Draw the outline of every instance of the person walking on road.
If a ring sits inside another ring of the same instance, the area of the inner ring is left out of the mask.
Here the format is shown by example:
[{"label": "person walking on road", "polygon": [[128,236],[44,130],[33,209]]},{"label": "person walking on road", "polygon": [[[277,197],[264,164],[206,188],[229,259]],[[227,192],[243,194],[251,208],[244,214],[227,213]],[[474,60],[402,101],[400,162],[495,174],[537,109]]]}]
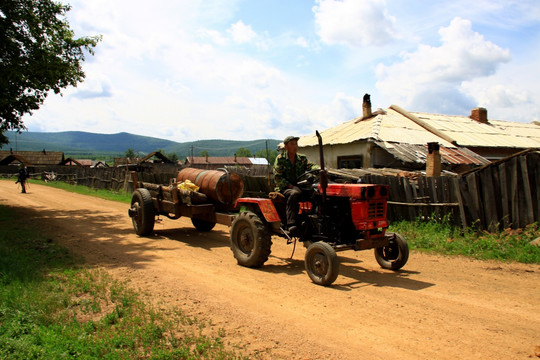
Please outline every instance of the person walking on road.
[{"label": "person walking on road", "polygon": [[29,173],[27,167],[23,164],[22,163],[19,169],[18,178],[16,182],[16,184],[19,183],[21,184],[21,188],[22,188],[21,192],[24,193],[26,193],[26,179],[30,178],[29,177]]}]

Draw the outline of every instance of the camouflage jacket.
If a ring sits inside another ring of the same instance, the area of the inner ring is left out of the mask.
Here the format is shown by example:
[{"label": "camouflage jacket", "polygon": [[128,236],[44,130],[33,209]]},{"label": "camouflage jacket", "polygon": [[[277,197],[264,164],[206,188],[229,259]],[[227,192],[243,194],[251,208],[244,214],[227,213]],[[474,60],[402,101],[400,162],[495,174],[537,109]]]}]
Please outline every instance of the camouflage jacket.
[{"label": "camouflage jacket", "polygon": [[287,189],[290,184],[295,185],[297,184],[297,178],[307,171],[319,168],[316,164],[310,163],[306,156],[302,154],[296,154],[295,166],[289,161],[287,152],[283,152],[277,156],[274,164],[273,171],[274,173],[276,186],[275,191],[281,192]]}]

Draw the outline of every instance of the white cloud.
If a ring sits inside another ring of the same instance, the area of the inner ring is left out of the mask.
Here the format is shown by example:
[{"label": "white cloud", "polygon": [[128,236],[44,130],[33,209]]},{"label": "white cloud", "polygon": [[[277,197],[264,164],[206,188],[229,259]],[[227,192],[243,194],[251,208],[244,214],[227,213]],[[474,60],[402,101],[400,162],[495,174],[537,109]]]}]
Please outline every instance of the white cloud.
[{"label": "white cloud", "polygon": [[379,46],[388,44],[399,37],[394,26],[395,20],[393,16],[390,16],[386,10],[386,4],[384,0],[364,0],[360,1],[354,0],[318,0],[316,6],[312,9],[315,13],[315,20],[318,27],[318,33],[322,41],[327,44],[333,44],[348,45],[354,47],[368,46],[370,45]]},{"label": "white cloud", "polygon": [[[274,25],[268,15],[250,6],[251,13],[237,11],[243,0],[186,0],[164,1],[153,7],[140,0],[69,0],[74,5],[69,20],[78,35],[103,34],[103,41],[96,47],[96,55],[85,62],[86,81],[77,88],[66,88],[63,97],[51,95],[40,110],[24,121],[31,130],[53,131],[76,130],[109,133],[122,131],[180,141],[214,138],[237,139],[282,138],[289,134],[306,135],[362,115],[362,94],[369,91],[376,108],[395,103],[413,111],[442,112],[455,115],[459,108],[466,112],[475,106],[486,106],[492,119],[530,119],[530,113],[538,113],[540,76],[535,61],[540,55],[538,50],[527,55],[528,62],[510,60],[510,51],[495,45],[496,40],[506,36],[506,30],[487,34],[486,25],[481,28],[484,35],[472,30],[471,22],[462,19],[466,9],[455,19],[432,15],[434,11],[448,10],[458,1],[464,9],[464,0],[445,1],[418,15],[423,9],[412,9],[416,3],[389,2],[390,15],[384,0],[319,0],[311,10],[311,5],[293,6],[286,0],[276,0],[272,5],[291,12]],[[435,45],[431,36],[442,22],[446,25],[439,30],[439,43]],[[505,38],[516,58],[514,42]],[[344,44],[338,51],[328,45]],[[516,27],[519,23],[517,14],[512,21]],[[481,24],[489,24],[487,14]],[[374,89],[376,79],[380,95]]]},{"label": "white cloud", "polygon": [[436,108],[442,112],[462,107],[469,108],[473,101],[465,96],[461,87],[461,83],[494,74],[499,65],[511,61],[510,52],[484,39],[482,35],[472,30],[470,21],[455,17],[448,26],[440,29],[441,46],[433,47],[420,44],[415,52],[401,54],[402,61],[390,65],[378,64],[377,69],[378,80],[377,87],[381,92],[395,102],[411,107],[420,106],[431,109]]},{"label": "white cloud", "polygon": [[245,25],[241,20],[230,26],[228,31],[231,35],[233,39],[236,43],[249,43],[258,36],[249,25]]}]

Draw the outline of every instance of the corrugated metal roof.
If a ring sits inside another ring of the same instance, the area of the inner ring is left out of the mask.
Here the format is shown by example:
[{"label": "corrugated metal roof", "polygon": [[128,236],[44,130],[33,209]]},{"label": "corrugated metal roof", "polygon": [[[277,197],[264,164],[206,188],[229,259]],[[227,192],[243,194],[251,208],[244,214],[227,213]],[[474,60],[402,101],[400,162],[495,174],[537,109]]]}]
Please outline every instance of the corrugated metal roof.
[{"label": "corrugated metal roof", "polygon": [[[371,140],[388,142],[421,145],[427,144],[429,142],[437,142],[443,146],[448,147],[455,147],[454,145],[434,134],[427,131],[422,127],[404,116],[392,108],[388,109],[373,117],[365,120],[361,118],[357,118],[320,132],[323,139],[323,144],[345,144],[363,140]],[[298,142],[299,147],[318,146],[318,138],[314,135],[309,135],[300,138]]]},{"label": "corrugated metal roof", "polygon": [[204,165],[208,164],[219,165],[251,165],[253,164],[249,157],[193,157],[189,156],[191,157],[187,157],[186,162],[187,163],[195,165]]},{"label": "corrugated metal roof", "polygon": [[411,114],[428,123],[442,133],[451,138],[460,146],[475,147],[500,147],[523,148],[540,148],[540,127],[532,123],[527,124],[523,123],[495,120],[488,120],[488,123],[481,123],[472,119],[467,116],[458,116],[411,112]]},{"label": "corrugated metal roof", "polygon": [[264,158],[249,158],[250,162],[254,165],[269,165],[268,160]]},{"label": "corrugated metal roof", "polygon": [[[523,148],[540,148],[540,126],[534,123],[529,124],[496,120],[489,120],[488,124],[478,122],[467,116],[446,115],[415,112],[408,112],[392,104],[387,110],[378,110],[375,116],[365,120],[357,118],[320,132],[323,139],[324,144],[343,144],[372,139],[372,140],[413,145],[421,145],[431,142],[437,142],[446,148],[456,148],[456,145],[468,147],[500,147]],[[299,147],[317,146],[318,142],[316,135],[308,135],[299,138]],[[424,123],[425,127],[415,122],[414,117]]]},{"label": "corrugated metal roof", "polygon": [[[423,145],[385,142],[378,141],[374,142],[380,147],[386,150],[396,158],[406,163],[410,163],[425,164],[428,153],[428,149],[427,144]],[[441,161],[443,164],[456,165],[484,165],[490,163],[490,161],[479,155],[465,148],[448,147],[440,146]]]}]

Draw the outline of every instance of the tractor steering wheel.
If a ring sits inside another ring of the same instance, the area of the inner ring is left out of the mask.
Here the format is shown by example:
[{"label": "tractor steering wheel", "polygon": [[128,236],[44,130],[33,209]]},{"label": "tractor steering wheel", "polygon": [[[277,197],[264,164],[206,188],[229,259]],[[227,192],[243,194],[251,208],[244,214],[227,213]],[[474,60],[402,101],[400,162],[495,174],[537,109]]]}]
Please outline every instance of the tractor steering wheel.
[{"label": "tractor steering wheel", "polygon": [[[320,169],[313,169],[304,173],[297,177],[297,185],[301,188],[312,187],[310,186],[319,181],[319,173]],[[317,174],[315,175],[312,174]]]}]

